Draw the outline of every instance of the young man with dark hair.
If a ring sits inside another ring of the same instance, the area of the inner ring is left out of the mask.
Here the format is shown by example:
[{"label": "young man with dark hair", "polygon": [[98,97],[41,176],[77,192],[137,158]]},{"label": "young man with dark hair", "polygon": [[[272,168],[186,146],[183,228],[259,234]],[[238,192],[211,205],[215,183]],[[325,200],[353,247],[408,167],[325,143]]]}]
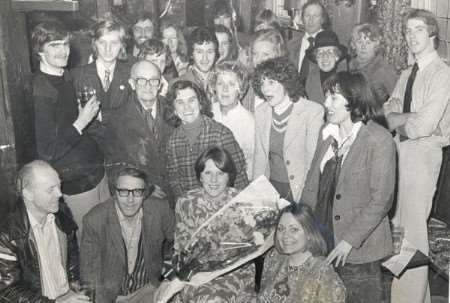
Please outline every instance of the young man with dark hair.
[{"label": "young man with dark hair", "polygon": [[[398,81],[391,97],[385,105],[385,113],[391,130],[395,130],[397,134],[399,170],[397,208],[393,221],[394,226],[404,228],[405,238],[422,252],[428,255],[429,249],[427,230],[427,221],[431,211],[433,198],[439,175],[442,158],[442,147],[449,145],[450,129],[450,109],[448,105],[450,97],[450,69],[439,56],[436,50],[438,45],[439,30],[436,18],[431,12],[419,9],[414,9],[406,16],[404,24],[404,33],[408,47],[414,58],[414,65],[403,72]],[[430,296],[428,284],[428,266],[422,266],[417,268],[407,270],[399,279],[394,279],[392,287],[392,302],[419,303],[430,302]]]},{"label": "young man with dark hair", "polygon": [[138,15],[138,16],[135,20],[131,29],[133,39],[133,43],[129,52],[132,56],[132,57],[137,58],[140,52],[140,48],[143,44],[145,42],[154,37],[155,30],[155,26],[153,22],[151,13],[145,11]]},{"label": "young man with dark hair", "polygon": [[100,103],[95,96],[91,97],[84,106],[80,106],[77,101],[71,76],[65,69],[70,51],[69,41],[71,36],[63,28],[61,24],[53,22],[48,22],[36,25],[31,37],[33,53],[40,60],[40,69],[34,77],[32,98],[34,110],[34,122],[37,150],[37,157],[50,163],[58,172],[62,180],[62,190],[65,199],[72,211],[76,222],[80,225],[82,216],[94,205],[109,197],[109,193],[103,165],[104,155],[98,144],[89,133],[90,124],[98,115]]}]

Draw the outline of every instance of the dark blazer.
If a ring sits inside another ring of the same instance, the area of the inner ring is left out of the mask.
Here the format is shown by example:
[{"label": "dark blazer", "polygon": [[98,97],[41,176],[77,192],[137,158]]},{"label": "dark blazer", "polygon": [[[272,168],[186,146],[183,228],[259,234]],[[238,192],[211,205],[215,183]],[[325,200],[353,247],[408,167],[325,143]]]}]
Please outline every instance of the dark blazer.
[{"label": "dark blazer", "polygon": [[146,172],[150,183],[158,185],[167,193],[169,191],[166,170],[166,161],[165,150],[167,142],[174,128],[164,120],[164,114],[167,102],[164,97],[158,95],[157,106],[157,111],[155,119],[155,125],[151,131],[142,111],[142,106],[137,99],[135,92],[132,92],[129,101],[125,104],[121,110],[113,114],[108,132],[108,150],[106,160],[111,167],[125,163],[138,167]]},{"label": "dark blazer", "polygon": [[[26,209],[23,200],[20,199],[16,205],[16,209],[10,214],[2,225],[0,233],[0,271],[2,274],[0,281],[0,302],[36,302],[49,303],[54,301],[42,295],[41,275],[39,266],[39,258],[36,241],[32,231]],[[63,267],[65,267],[69,283],[79,283],[79,255],[78,244],[76,236],[77,225],[73,220],[69,209],[65,203],[59,202],[59,210],[55,215],[55,221],[57,228],[57,232],[61,250]]]},{"label": "dark blazer", "polygon": [[[82,281],[95,288],[96,303],[109,303],[114,302],[119,293],[121,284],[127,272],[126,250],[116,209],[114,198],[110,199],[94,207],[83,219],[83,230],[80,253],[81,261],[81,275]],[[143,203],[142,236],[145,267],[151,278],[151,282],[155,287],[160,284],[159,280],[163,263],[163,244],[167,243],[171,245],[173,241],[173,237],[175,221],[173,212],[169,207],[169,202],[149,196]]]},{"label": "dark blazer", "polygon": [[299,58],[299,54],[302,41],[303,37],[306,34],[303,32],[301,32],[294,38],[289,41],[288,40],[287,47],[288,55],[289,59],[294,65],[298,70]]},{"label": "dark blazer", "polygon": [[[333,203],[333,226],[337,243],[341,240],[345,240],[353,247],[348,258],[348,263],[366,263],[382,259],[392,253],[392,241],[389,220],[387,214],[392,205],[394,193],[396,164],[396,151],[395,144],[390,133],[375,122],[369,121],[367,125],[363,124],[343,163],[340,174]],[[319,187],[320,169],[321,162],[332,141],[331,137],[323,138],[321,136],[309,171],[301,198],[301,202],[309,205],[314,209],[317,202],[317,195]]]}]

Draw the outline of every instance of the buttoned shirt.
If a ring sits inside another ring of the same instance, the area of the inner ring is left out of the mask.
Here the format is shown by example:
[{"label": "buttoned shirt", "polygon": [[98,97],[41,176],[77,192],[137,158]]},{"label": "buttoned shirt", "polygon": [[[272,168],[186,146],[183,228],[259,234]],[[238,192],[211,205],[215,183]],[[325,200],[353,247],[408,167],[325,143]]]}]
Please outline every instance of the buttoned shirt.
[{"label": "buttoned shirt", "polygon": [[43,295],[51,299],[55,299],[69,291],[69,285],[67,275],[63,265],[63,260],[57,230],[55,223],[55,216],[52,214],[48,214],[44,223],[42,224],[36,220],[34,216],[27,210],[28,216],[35,240],[39,256],[39,261]]},{"label": "buttoned shirt", "polygon": [[306,50],[310,47],[310,43],[308,39],[309,38],[311,37],[315,39],[316,35],[323,30],[320,30],[315,33],[311,35],[305,32],[304,36],[303,36],[301,45],[299,53],[299,57],[298,70],[299,72],[301,69],[302,63],[304,59]]},{"label": "buttoned shirt", "polygon": [[[338,154],[343,156],[341,166],[344,161],[349,151],[351,146],[356,138],[359,131],[362,125],[361,121],[354,123],[350,134],[346,138],[341,138],[339,130],[339,126],[335,124],[328,124],[322,131],[322,139],[325,140],[330,136],[337,140],[339,150]],[[332,145],[330,145],[323,158],[321,162],[320,167],[321,172],[323,172],[324,167],[327,161],[334,157],[335,155]]]},{"label": "buttoned shirt", "polygon": [[[440,148],[449,144],[450,130],[450,108],[448,105],[450,97],[450,69],[440,57],[436,51],[433,51],[428,54],[418,59],[417,61],[419,69],[416,76],[412,90],[411,113],[413,113],[407,120],[403,127],[409,140],[417,140],[426,141]],[[400,76],[391,98],[384,106],[385,114],[393,112],[398,113],[403,113],[403,104],[407,80],[411,72],[411,68],[407,68]]]},{"label": "buttoned shirt", "polygon": [[97,74],[101,80],[103,87],[105,87],[104,78],[105,80],[105,73],[107,69],[109,72],[109,82],[111,83],[113,78],[116,62],[115,62],[108,68],[107,68],[98,60],[97,59],[95,65],[96,63]]},{"label": "buttoned shirt", "polygon": [[139,211],[131,221],[125,217],[120,209],[116,204],[115,206],[121,228],[122,234],[123,239],[126,247],[127,254],[128,273],[131,274],[134,269],[138,253],[139,247],[139,241],[141,236],[142,224],[142,220],[143,214],[142,207]]}]

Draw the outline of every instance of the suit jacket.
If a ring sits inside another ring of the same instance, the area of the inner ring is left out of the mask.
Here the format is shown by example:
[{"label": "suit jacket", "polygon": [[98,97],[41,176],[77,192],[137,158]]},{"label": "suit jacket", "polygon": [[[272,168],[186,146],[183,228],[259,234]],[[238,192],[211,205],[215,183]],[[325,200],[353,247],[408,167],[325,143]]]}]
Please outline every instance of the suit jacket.
[{"label": "suit jacket", "polygon": [[107,92],[103,90],[102,82],[97,73],[96,63],[95,61],[89,64],[75,68],[71,71],[76,91],[80,91],[85,86],[93,87],[96,91],[96,95],[101,104],[100,108],[102,117],[102,122],[95,120],[90,129],[92,133],[101,146],[105,146],[105,132],[111,119],[111,115],[125,104],[128,99],[131,90],[128,84],[128,80],[130,77],[130,71],[131,67],[128,62],[117,61],[116,64],[111,83]]},{"label": "suit jacket", "polygon": [[[353,246],[347,262],[359,264],[371,262],[382,259],[392,253],[392,241],[389,220],[387,214],[392,205],[394,193],[396,164],[396,151],[395,144],[391,135],[387,130],[374,122],[370,121],[362,125],[342,164],[333,204],[333,225],[336,241],[344,240]],[[310,205],[314,210],[317,203],[317,195],[319,187],[320,169],[321,162],[332,141],[332,136],[323,139],[321,135],[311,166],[301,198],[301,202]]]},{"label": "suit jacket", "polygon": [[302,42],[302,40],[305,34],[306,33],[302,32],[295,36],[296,37],[289,41],[288,40],[287,47],[289,60],[294,64],[297,70],[298,70],[299,58],[299,54]]},{"label": "suit jacket", "polygon": [[[0,302],[55,302],[42,294],[42,282],[40,270],[38,250],[36,242],[23,200],[20,199],[16,205],[16,209],[10,214],[2,225],[0,233],[0,271],[2,274],[2,279],[0,279]],[[69,283],[79,283],[79,253],[76,235],[77,226],[73,219],[68,207],[65,203],[59,202],[59,210],[55,215],[55,221],[61,250],[62,263],[66,272]]]},{"label": "suit jacket", "polygon": [[[121,284],[127,272],[127,263],[126,250],[116,209],[114,198],[110,199],[94,207],[83,219],[83,230],[80,255],[81,259],[81,275],[82,281],[95,288],[96,303],[101,303],[105,302],[109,303],[114,302],[119,293]],[[152,285],[158,286],[163,262],[163,244],[172,243],[175,223],[173,211],[169,207],[168,202],[154,197],[149,197],[143,203],[142,236],[145,267],[150,276]]]},{"label": "suit jacket", "polygon": [[[305,99],[301,98],[294,104],[285,135],[283,150],[287,170],[294,199],[298,201],[304,185],[305,179],[313,157],[316,147],[319,131],[323,123],[324,111],[322,106]],[[269,155],[270,141],[270,133],[272,125],[272,107],[266,102],[256,108],[255,118],[256,126],[256,136],[255,157],[253,171],[255,180],[260,175],[270,176]]]},{"label": "suit jacket", "polygon": [[168,191],[168,184],[166,170],[166,159],[165,150],[167,142],[174,128],[165,121],[164,116],[167,100],[163,97],[159,95],[156,106],[157,110],[153,129],[150,129],[143,113],[141,112],[142,106],[137,99],[135,91],[131,93],[130,100],[123,107],[120,111],[113,114],[108,132],[108,143],[107,164],[114,166],[117,164],[129,164],[138,167],[146,172],[150,183],[158,185],[167,193]]}]

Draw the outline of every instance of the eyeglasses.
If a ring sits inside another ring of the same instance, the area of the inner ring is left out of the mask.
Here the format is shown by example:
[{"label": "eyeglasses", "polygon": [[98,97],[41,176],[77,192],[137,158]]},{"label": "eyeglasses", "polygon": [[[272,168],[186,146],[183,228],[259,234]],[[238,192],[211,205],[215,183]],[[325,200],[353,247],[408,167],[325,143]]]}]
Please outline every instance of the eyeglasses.
[{"label": "eyeglasses", "polygon": [[146,190],[145,188],[141,188],[129,189],[116,188],[116,190],[119,196],[122,197],[127,197],[131,194],[135,197],[139,198],[143,196]]},{"label": "eyeglasses", "polygon": [[330,49],[331,50],[321,50],[317,51],[316,56],[318,58],[330,58],[336,56],[336,52],[335,51]]},{"label": "eyeglasses", "polygon": [[145,85],[150,85],[151,87],[155,87],[159,86],[160,82],[160,79],[149,79],[141,78],[137,78],[133,80],[135,80],[136,84],[142,87],[147,86]]}]

